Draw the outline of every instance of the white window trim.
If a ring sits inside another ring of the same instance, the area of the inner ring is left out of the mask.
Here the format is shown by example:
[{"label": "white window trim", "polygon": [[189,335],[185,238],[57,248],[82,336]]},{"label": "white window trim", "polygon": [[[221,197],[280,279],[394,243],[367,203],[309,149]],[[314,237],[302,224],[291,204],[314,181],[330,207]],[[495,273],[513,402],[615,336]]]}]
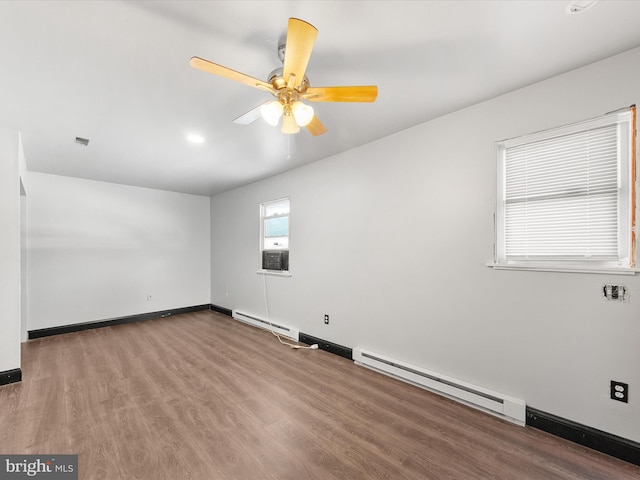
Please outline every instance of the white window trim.
[{"label": "white window trim", "polygon": [[257,274],[266,275],[278,276],[283,277],[291,277],[292,275],[291,271],[289,270],[284,271],[270,270],[268,270],[260,269],[256,271]]},{"label": "white window trim", "polygon": [[[260,232],[258,254],[258,265],[262,266],[262,253],[264,250],[264,237],[265,239],[264,222],[265,218],[275,218],[288,216],[289,230],[289,235],[287,235],[288,242],[288,246],[285,250],[289,251],[289,256],[291,251],[291,197],[283,197],[278,199],[262,202],[260,203],[259,208],[260,228]],[[288,201],[289,209],[287,215],[275,215],[268,217],[264,217],[264,210],[266,205],[286,201]],[[290,277],[292,276],[290,268],[287,270],[268,270],[260,268],[255,272],[258,274],[285,277]]]},{"label": "white window trim", "polygon": [[[495,207],[494,250],[494,260],[486,265],[497,270],[516,270],[573,273],[591,273],[621,275],[633,275],[640,273],[640,269],[633,267],[635,259],[631,257],[635,246],[631,244],[631,230],[635,224],[632,214],[634,209],[632,189],[637,187],[637,179],[631,179],[635,150],[632,141],[638,141],[632,128],[636,128],[635,122],[635,107],[630,107],[593,119],[497,142],[497,195]],[[582,259],[574,261],[569,259],[549,260],[510,260],[505,257],[504,220],[505,209],[503,201],[504,195],[504,156],[506,148],[554,137],[584,131],[587,124],[590,130],[615,123],[618,125],[619,145],[625,145],[626,164],[624,169],[619,169],[619,184],[625,183],[630,186],[620,203],[623,210],[618,217],[627,219],[619,234],[622,244],[621,250],[628,252],[628,256],[617,261],[591,261]],[[637,234],[637,225],[634,230]]]},{"label": "white window trim", "polygon": [[632,268],[618,268],[614,269],[608,268],[584,268],[574,267],[574,268],[555,265],[545,265],[541,264],[537,265],[513,264],[501,264],[490,262],[485,266],[498,270],[536,271],[545,272],[570,273],[575,273],[617,275],[630,275],[632,276],[640,273],[640,269]]}]

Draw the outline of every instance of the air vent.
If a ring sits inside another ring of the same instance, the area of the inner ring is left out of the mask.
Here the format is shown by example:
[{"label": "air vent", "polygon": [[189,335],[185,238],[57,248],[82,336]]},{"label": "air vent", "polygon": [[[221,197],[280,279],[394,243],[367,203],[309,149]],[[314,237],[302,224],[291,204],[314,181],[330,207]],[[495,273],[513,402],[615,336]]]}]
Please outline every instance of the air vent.
[{"label": "air vent", "polygon": [[89,139],[84,138],[80,137],[75,137],[75,143],[76,143],[83,146],[88,146],[89,142]]}]

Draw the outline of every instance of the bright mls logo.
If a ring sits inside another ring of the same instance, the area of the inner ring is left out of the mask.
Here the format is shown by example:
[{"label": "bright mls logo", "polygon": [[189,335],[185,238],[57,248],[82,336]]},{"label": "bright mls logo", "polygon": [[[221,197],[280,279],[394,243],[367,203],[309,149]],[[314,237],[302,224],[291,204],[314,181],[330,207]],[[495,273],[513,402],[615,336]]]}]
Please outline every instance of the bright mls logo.
[{"label": "bright mls logo", "polygon": [[0,455],[0,480],[38,479],[45,480],[78,480],[78,455]]}]

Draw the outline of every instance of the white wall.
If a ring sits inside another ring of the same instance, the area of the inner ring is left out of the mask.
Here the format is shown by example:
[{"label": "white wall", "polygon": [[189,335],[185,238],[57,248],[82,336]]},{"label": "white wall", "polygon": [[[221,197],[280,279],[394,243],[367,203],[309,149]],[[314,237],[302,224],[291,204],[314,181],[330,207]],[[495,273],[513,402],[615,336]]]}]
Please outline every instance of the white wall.
[{"label": "white wall", "polygon": [[27,226],[27,199],[28,181],[27,177],[28,173],[27,164],[22,145],[21,136],[19,139],[18,161],[20,181],[20,262],[21,266],[20,291],[20,338],[22,343],[28,340],[27,321],[27,311],[28,307],[27,302],[28,283],[27,282],[28,251]]},{"label": "white wall", "polygon": [[27,323],[27,313],[28,309],[27,300],[27,293],[28,289],[27,278],[28,255],[27,242],[27,199],[26,194],[21,194],[20,199],[20,264],[21,268],[20,281],[20,339],[22,343],[28,340]]},{"label": "white wall", "polygon": [[208,197],[183,194],[30,172],[28,198],[28,330],[114,318],[169,309],[210,303],[210,214]]},{"label": "white wall", "polygon": [[[273,178],[211,198],[212,231],[212,303],[263,316],[262,276],[257,275],[259,235],[258,203],[287,196],[291,196],[291,278],[266,277],[272,319],[299,328],[302,332],[350,347],[363,347],[443,374],[525,400],[529,406],[640,442],[640,277],[558,273],[498,271],[485,266],[492,259],[494,232],[493,219],[496,184],[496,141],[601,115],[640,101],[640,48],[604,61],[522,89]],[[608,281],[628,286],[632,295],[629,304],[603,301],[600,287]],[[630,383],[630,404],[609,400],[609,380],[614,379]],[[323,313],[331,314],[331,324],[323,325]]]},{"label": "white wall", "polygon": [[19,137],[16,131],[0,129],[0,372],[20,368],[20,186],[18,162]]}]

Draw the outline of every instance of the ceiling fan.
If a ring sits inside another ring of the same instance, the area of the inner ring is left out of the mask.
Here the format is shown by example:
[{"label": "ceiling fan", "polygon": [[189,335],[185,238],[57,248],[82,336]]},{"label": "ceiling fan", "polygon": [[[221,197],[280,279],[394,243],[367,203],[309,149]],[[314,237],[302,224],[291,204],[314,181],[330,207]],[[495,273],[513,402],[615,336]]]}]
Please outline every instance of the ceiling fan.
[{"label": "ceiling fan", "polygon": [[303,100],[311,102],[374,102],[378,92],[377,86],[346,86],[312,87],[305,73],[317,34],[317,28],[300,19],[290,18],[288,24],[286,43],[278,47],[278,54],[284,66],[271,72],[266,82],[215,63],[196,57],[191,58],[190,65],[194,68],[230,79],[271,93],[276,99],[265,102],[234,120],[235,123],[247,125],[261,116],[270,124],[276,126],[282,116],[282,133],[289,134],[297,133],[301,127],[306,127],[309,132],[315,136],[325,133],[326,129],[315,114],[312,107],[303,102]]}]

